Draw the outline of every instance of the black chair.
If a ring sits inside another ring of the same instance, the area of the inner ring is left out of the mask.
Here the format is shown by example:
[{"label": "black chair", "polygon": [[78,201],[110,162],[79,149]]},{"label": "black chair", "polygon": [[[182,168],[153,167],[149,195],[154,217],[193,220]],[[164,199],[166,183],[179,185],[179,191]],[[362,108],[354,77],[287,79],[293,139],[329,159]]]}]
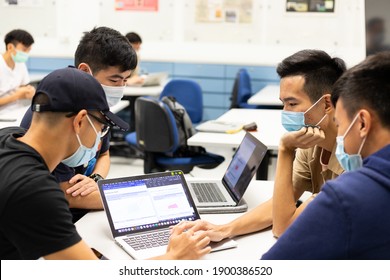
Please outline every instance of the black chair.
[{"label": "black chair", "polygon": [[170,170],[181,170],[185,173],[189,173],[195,166],[208,169],[214,168],[224,161],[224,157],[214,154],[206,152],[195,153],[187,155],[179,155],[175,153],[179,148],[179,134],[173,114],[166,104],[157,99],[149,97],[141,97],[136,100],[135,106],[136,128],[136,133],[127,135],[126,140],[131,141],[132,138],[136,137],[136,141],[138,148],[144,152],[144,173],[147,173]]}]

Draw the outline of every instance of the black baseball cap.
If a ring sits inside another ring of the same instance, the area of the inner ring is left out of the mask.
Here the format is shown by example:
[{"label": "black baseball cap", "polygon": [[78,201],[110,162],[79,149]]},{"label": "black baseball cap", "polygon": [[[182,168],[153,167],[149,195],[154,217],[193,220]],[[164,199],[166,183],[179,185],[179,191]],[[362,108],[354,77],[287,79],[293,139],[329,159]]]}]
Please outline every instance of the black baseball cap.
[{"label": "black baseball cap", "polygon": [[128,124],[109,110],[109,106],[107,102],[105,92],[100,84],[92,75],[72,67],[66,67],[68,68],[59,69],[52,72],[42,79],[38,85],[35,96],[34,97],[41,93],[45,94],[49,100],[49,104],[34,104],[34,99],[33,97],[31,109],[36,112],[72,112],[77,113],[81,110],[84,109],[88,111],[99,111],[105,118],[110,126],[118,127],[123,130],[128,130],[129,126]]}]

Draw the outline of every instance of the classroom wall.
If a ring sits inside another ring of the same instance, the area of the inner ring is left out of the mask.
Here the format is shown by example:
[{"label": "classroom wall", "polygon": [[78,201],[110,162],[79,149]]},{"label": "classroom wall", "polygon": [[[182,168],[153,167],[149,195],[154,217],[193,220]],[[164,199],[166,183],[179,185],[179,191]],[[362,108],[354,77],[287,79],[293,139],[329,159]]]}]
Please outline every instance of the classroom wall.
[{"label": "classroom wall", "polygon": [[[364,17],[364,0],[335,0],[335,13],[329,14],[309,13],[305,14],[289,13],[285,12],[285,0],[242,0],[250,5],[250,21],[245,23],[217,23],[209,22],[203,23],[196,21],[197,5],[205,0],[159,0],[159,7],[157,12],[114,11],[115,0],[82,0],[38,0],[25,2],[38,3],[33,6],[8,6],[0,3],[0,37],[4,37],[5,33],[14,28],[22,28],[31,32],[36,40],[31,53],[32,57],[56,57],[71,58],[83,32],[96,26],[105,25],[116,29],[123,33],[130,31],[139,32],[144,40],[141,55],[143,61],[257,65],[274,66],[285,57],[302,48],[321,48],[333,55],[341,56],[350,67],[365,58]],[[5,50],[2,45],[0,51]]]}]

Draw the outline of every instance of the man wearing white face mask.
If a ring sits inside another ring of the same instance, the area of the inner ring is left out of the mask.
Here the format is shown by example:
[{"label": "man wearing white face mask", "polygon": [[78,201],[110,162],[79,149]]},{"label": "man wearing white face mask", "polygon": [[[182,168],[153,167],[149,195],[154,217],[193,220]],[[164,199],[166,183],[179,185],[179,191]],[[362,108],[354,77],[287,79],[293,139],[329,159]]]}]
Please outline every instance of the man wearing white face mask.
[{"label": "man wearing white face mask", "polygon": [[[188,228],[194,227],[194,230],[203,230],[207,231],[212,241],[216,241],[261,230],[273,225],[273,232],[276,237],[280,236],[297,217],[320,190],[324,182],[340,175],[343,171],[336,158],[335,154],[337,129],[333,121],[334,111],[330,98],[334,84],[345,70],[344,61],[338,58],[332,58],[323,51],[315,50],[302,50],[283,60],[277,67],[277,72],[281,78],[280,87],[280,98],[284,105],[282,116],[282,123],[288,132],[280,140],[275,178],[274,194],[272,198],[259,206],[227,224],[219,225],[214,225],[203,220],[195,222],[188,222]],[[297,201],[305,191],[313,192],[313,197],[298,206]]]},{"label": "man wearing white face mask", "polygon": [[6,49],[5,53],[0,57],[0,111],[10,110],[14,108],[12,105],[17,106],[16,101],[23,99],[31,99],[35,92],[35,88],[28,84],[30,81],[26,65],[26,62],[34,40],[30,33],[24,30],[16,29],[7,33],[4,40]]},{"label": "man wearing white face mask", "polygon": [[[129,44],[127,39],[119,32],[110,28],[104,27],[98,27],[84,34],[80,41],[75,53],[75,66],[79,69],[90,74],[101,84],[106,95],[107,101],[110,107],[116,104],[121,100],[126,82],[137,65],[137,60],[136,53]],[[61,164],[55,169],[53,173],[56,177],[68,200],[75,222],[91,209],[102,209],[103,207],[97,187],[96,181],[106,177],[109,171],[110,165],[110,157],[109,153],[110,143],[110,133],[106,133],[99,142],[97,150],[94,157],[88,162],[84,164],[72,164],[73,166]],[[31,122],[32,111],[28,109],[21,123],[21,127],[28,128]]]},{"label": "man wearing white face mask", "polygon": [[390,103],[390,52],[383,52],[368,57],[365,61],[348,70],[336,83],[332,95],[332,102],[335,107],[335,122],[338,126],[336,155],[341,164],[347,171],[336,179],[327,181],[316,198],[287,230],[270,250],[264,255],[262,259],[312,259],[316,260],[345,259],[375,260],[390,259]]}]

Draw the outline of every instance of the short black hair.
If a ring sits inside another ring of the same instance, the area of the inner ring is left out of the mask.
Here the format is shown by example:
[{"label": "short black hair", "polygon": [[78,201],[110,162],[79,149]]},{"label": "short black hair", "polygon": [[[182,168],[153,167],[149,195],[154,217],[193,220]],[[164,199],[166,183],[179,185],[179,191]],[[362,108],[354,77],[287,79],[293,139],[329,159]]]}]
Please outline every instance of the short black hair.
[{"label": "short black hair", "polygon": [[356,115],[357,111],[363,108],[369,108],[377,113],[383,126],[390,128],[390,85],[389,81],[390,73],[390,51],[385,51],[367,57],[364,61],[353,67],[344,73],[340,79],[335,84],[334,91],[331,99],[334,107],[339,99],[343,100],[344,107],[346,110],[348,117],[352,119]]},{"label": "short black hair", "polygon": [[11,44],[15,45],[19,43],[22,43],[24,46],[29,47],[34,43],[34,40],[31,34],[28,32],[24,30],[20,29],[15,29],[6,34],[4,40],[6,47],[9,43],[13,43]]},{"label": "short black hair", "polygon": [[326,52],[319,50],[315,50],[305,49],[307,50],[302,50],[284,59],[277,67],[277,72],[281,79],[282,78],[293,76],[303,76],[305,79],[304,90],[307,94],[313,103],[327,93],[332,93],[333,86],[336,81],[343,73],[346,69],[345,62],[341,59],[336,57],[334,58],[330,57]]},{"label": "short black hair", "polygon": [[125,35],[126,37],[129,41],[129,42],[133,44],[138,43],[142,44],[142,40],[139,34],[138,34],[134,32],[130,32]]},{"label": "short black hair", "polygon": [[121,72],[135,69],[137,64],[137,56],[134,50],[129,43],[125,36],[113,29],[106,27],[93,28],[90,32],[85,32],[79,43],[75,53],[75,64],[76,68],[80,63],[87,63],[91,68],[92,72],[97,72],[105,69],[109,67],[119,67]]}]

